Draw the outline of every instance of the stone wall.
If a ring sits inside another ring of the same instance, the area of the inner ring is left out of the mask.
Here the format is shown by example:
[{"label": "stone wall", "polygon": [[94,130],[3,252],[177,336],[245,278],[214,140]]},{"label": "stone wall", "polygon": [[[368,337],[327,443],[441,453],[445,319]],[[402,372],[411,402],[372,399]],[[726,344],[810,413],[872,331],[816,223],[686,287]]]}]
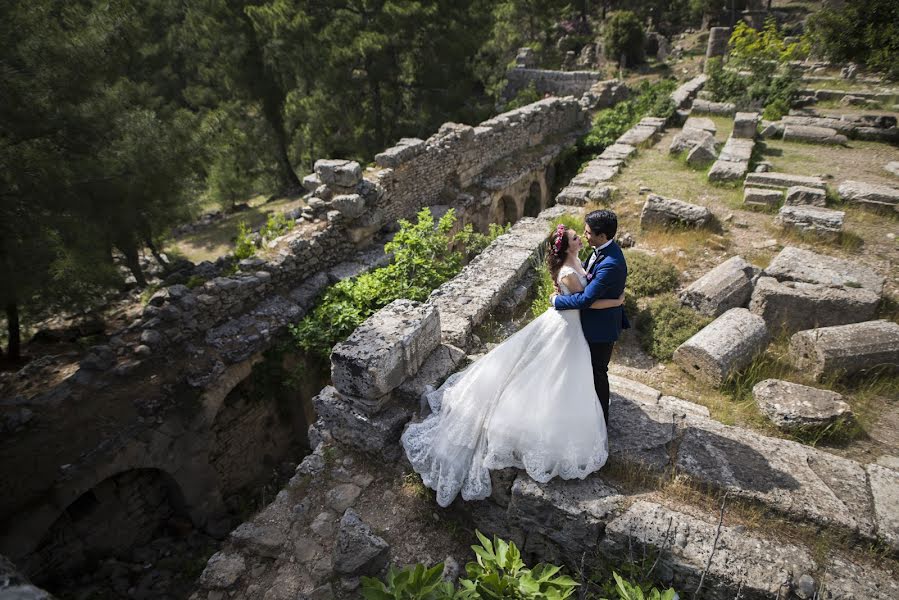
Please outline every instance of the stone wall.
[{"label": "stone wall", "polygon": [[505,98],[514,98],[517,93],[533,83],[536,91],[541,96],[547,93],[556,96],[564,96],[569,95],[580,96],[589,90],[595,84],[603,80],[603,73],[595,71],[560,71],[518,67],[507,70],[506,77],[508,83],[503,93]]}]

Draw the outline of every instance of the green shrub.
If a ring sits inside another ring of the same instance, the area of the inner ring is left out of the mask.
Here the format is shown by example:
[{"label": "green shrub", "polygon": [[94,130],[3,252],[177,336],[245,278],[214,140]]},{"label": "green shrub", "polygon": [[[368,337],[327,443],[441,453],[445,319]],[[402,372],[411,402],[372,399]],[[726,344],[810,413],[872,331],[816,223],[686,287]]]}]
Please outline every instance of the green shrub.
[{"label": "green shrub", "polygon": [[541,99],[541,97],[536,90],[535,83],[532,81],[525,87],[518,91],[514,98],[513,98],[505,105],[505,110],[512,110],[536,102]]},{"label": "green shrub", "polygon": [[645,308],[639,312],[637,320],[637,328],[641,345],[646,352],[658,360],[670,360],[676,348],[709,323],[710,319],[682,305],[674,294],[666,294],[649,300]]},{"label": "green shrub", "polygon": [[290,330],[298,346],[311,355],[327,359],[333,346],[347,337],[368,317],[387,304],[399,298],[422,301],[427,299],[431,291],[457,274],[461,269],[469,252],[468,244],[475,248],[484,248],[497,236],[506,231],[504,227],[492,226],[488,234],[476,234],[468,225],[453,237],[449,234],[456,221],[454,210],[450,210],[435,224],[429,207],[420,211],[414,224],[406,220],[399,220],[400,228],[390,243],[385,245],[385,252],[394,254],[390,265],[337,283],[328,289],[314,310]]},{"label": "green shrub", "polygon": [[604,47],[607,58],[617,64],[624,55],[626,62],[626,66],[633,66],[642,63],[644,59],[645,34],[640,19],[633,11],[617,11],[610,14],[606,20],[604,32]]},{"label": "green shrub", "polygon": [[864,65],[870,69],[883,72],[893,79],[899,78],[899,4],[894,0],[848,0],[833,7],[827,7],[810,16],[808,20],[809,37],[814,47],[834,62],[856,62]]},{"label": "green shrub", "polygon": [[256,245],[252,238],[252,232],[250,228],[245,222],[241,221],[238,225],[238,233],[235,245],[234,255],[237,260],[242,260],[254,256],[256,251]]},{"label": "green shrub", "polygon": [[288,232],[293,227],[294,222],[287,217],[285,213],[281,212],[272,212],[269,216],[265,225],[260,230],[260,236],[265,240],[272,240]]},{"label": "green shrub", "polygon": [[679,279],[679,273],[673,265],[659,258],[640,251],[628,251],[625,256],[628,268],[627,287],[628,292],[638,297],[644,297],[656,295],[665,292],[673,291],[677,286]]},{"label": "green shrub", "polygon": [[655,116],[667,119],[674,113],[675,107],[669,96],[676,86],[676,81],[666,79],[653,83],[644,80],[635,90],[631,99],[618,103],[614,107],[598,112],[594,119],[590,132],[579,143],[585,152],[597,153],[614,143],[616,139],[645,116]]}]

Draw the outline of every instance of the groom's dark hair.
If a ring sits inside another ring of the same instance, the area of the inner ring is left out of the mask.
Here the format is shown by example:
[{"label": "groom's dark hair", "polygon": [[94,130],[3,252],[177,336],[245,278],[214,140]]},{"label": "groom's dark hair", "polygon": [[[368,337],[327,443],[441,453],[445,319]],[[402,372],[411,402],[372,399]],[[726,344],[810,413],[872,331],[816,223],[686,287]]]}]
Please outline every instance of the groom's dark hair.
[{"label": "groom's dark hair", "polygon": [[585,221],[594,234],[605,234],[608,240],[613,240],[616,234],[618,226],[617,217],[611,210],[605,209],[601,209],[588,213],[585,218]]}]

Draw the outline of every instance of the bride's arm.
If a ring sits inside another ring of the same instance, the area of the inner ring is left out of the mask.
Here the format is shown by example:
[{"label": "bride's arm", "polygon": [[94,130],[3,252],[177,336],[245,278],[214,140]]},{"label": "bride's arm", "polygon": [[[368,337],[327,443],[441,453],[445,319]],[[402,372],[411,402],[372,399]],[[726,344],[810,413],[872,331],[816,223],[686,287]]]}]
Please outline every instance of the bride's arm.
[{"label": "bride's arm", "polygon": [[584,288],[580,281],[578,277],[575,273],[571,273],[561,278],[561,282],[565,284],[565,285],[571,293],[583,292]]},{"label": "bride's arm", "polygon": [[624,292],[616,299],[603,299],[597,300],[592,303],[589,308],[594,309],[606,309],[611,308],[618,307],[624,304]]}]

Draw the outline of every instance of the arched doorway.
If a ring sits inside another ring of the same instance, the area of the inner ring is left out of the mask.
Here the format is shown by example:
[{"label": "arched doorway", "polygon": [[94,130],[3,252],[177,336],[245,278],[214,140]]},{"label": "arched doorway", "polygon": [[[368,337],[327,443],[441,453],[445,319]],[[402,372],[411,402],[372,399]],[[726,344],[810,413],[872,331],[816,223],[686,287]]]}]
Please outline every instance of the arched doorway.
[{"label": "arched doorway", "polygon": [[496,211],[496,220],[500,225],[513,224],[519,219],[518,210],[515,199],[510,196],[502,196],[498,204]]},{"label": "arched doorway", "polygon": [[539,182],[535,181],[531,183],[527,199],[525,203],[523,216],[528,217],[536,217],[540,212],[542,208],[542,190]]}]

